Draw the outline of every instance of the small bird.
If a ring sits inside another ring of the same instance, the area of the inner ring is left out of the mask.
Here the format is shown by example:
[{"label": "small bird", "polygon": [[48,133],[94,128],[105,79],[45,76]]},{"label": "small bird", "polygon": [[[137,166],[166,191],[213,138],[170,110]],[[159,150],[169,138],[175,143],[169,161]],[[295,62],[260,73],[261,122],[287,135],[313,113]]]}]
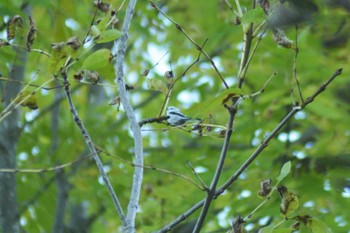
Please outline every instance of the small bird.
[{"label": "small bird", "polygon": [[166,115],[167,117],[167,121],[170,125],[175,126],[179,126],[184,124],[188,121],[192,119],[186,116],[182,113],[181,112],[178,108],[172,106],[168,106],[170,107],[167,107]]}]

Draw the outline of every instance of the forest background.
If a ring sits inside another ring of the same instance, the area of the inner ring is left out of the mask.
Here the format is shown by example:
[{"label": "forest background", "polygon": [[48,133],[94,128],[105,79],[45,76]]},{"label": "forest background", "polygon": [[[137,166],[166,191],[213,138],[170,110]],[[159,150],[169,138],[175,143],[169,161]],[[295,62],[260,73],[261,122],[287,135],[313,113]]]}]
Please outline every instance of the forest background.
[{"label": "forest background", "polygon": [[[169,0],[155,1],[106,1],[70,0],[42,1],[2,0],[0,4],[0,87],[1,91],[0,140],[0,232],[206,232],[296,232],[350,232],[350,173],[349,70],[350,2],[346,0],[326,1],[250,1],[246,0],[188,1]],[[192,119],[182,126],[167,125],[165,113],[166,106],[175,106]]]}]

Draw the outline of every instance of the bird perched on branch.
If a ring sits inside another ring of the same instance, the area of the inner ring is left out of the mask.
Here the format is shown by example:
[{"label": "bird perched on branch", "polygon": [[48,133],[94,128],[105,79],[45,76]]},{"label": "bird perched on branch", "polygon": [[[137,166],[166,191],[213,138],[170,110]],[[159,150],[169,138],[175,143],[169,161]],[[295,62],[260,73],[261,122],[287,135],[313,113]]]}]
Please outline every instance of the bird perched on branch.
[{"label": "bird perched on branch", "polygon": [[184,124],[188,121],[192,119],[186,116],[182,113],[181,112],[178,108],[172,106],[168,106],[166,111],[167,121],[170,125],[175,126],[179,126]]}]

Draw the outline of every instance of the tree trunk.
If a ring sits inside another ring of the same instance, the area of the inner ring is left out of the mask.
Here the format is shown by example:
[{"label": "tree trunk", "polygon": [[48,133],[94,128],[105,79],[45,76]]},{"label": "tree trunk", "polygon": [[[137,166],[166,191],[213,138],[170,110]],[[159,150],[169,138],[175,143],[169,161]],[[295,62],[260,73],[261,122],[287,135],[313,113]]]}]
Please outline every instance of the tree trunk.
[{"label": "tree trunk", "polygon": [[[16,196],[16,173],[0,173],[0,233],[6,233],[8,232],[15,233],[19,232],[19,217]],[[0,124],[0,168],[9,168],[14,169],[16,165],[17,144],[20,134],[19,113],[19,109],[14,109],[11,114],[4,119]],[[22,49],[15,49],[16,55],[13,62],[14,64],[11,68],[8,79],[23,81],[26,61],[26,52]],[[6,107],[21,90],[21,84],[16,82],[10,81],[1,87],[3,106]],[[30,7],[26,6],[24,10],[27,15],[30,10]]]},{"label": "tree trunk", "polygon": [[[16,196],[16,173],[0,173],[0,225],[2,232],[9,232],[14,233],[19,232],[18,219],[19,219],[18,214]],[[16,166],[16,156],[17,144],[20,132],[19,121],[18,122],[19,114],[19,110],[15,108],[10,115],[1,122],[0,127],[0,168],[9,168],[14,169]],[[6,107],[10,102],[19,92],[21,87],[20,84],[14,82],[10,82],[1,90],[4,90],[2,97]],[[18,51],[19,60],[18,65],[13,66],[9,78],[19,80],[23,80],[24,72],[24,67],[26,56],[22,51]]]}]

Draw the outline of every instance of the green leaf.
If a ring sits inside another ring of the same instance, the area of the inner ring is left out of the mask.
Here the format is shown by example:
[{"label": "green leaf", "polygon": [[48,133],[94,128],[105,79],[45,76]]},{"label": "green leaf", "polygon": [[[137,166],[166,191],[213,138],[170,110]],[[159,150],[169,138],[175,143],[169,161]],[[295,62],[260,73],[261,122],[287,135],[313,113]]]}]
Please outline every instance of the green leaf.
[{"label": "green leaf", "polygon": [[108,49],[100,49],[88,56],[85,60],[82,67],[83,69],[92,70],[98,70],[102,69],[106,67],[110,64],[110,62],[112,55],[110,50]]},{"label": "green leaf", "polygon": [[307,229],[308,229],[313,233],[331,233],[331,231],[327,226],[326,224],[316,218],[309,216],[309,218],[307,220],[305,225]]},{"label": "green leaf", "polygon": [[242,23],[246,23],[246,24],[258,22],[263,21],[265,18],[265,14],[262,8],[261,7],[257,7],[257,8],[250,10],[249,10],[243,15],[242,20],[241,18]]},{"label": "green leaf", "polygon": [[110,21],[112,18],[110,14],[106,14],[105,17],[104,17],[98,22],[97,26],[100,31],[104,31],[108,26]]},{"label": "green leaf", "polygon": [[275,229],[270,233],[292,233],[294,230],[290,228],[281,228],[277,229]]},{"label": "green leaf", "polygon": [[147,84],[148,88],[154,90],[159,91],[165,93],[169,90],[168,89],[165,83],[165,82],[162,81],[158,79],[154,78],[148,78],[146,82],[147,82]]},{"label": "green leaf", "polygon": [[223,102],[228,103],[226,104],[230,103],[228,102],[230,98],[237,97],[241,95],[241,89],[235,88],[231,89],[227,89],[223,91],[217,96],[213,98],[209,98],[205,101],[193,107],[190,112],[192,116],[201,117],[202,117],[208,113],[213,114],[217,113],[220,109],[224,109],[223,106]]},{"label": "green leaf", "polygon": [[100,29],[95,25],[92,25],[91,28],[91,32],[94,38],[99,38],[101,33]]},{"label": "green leaf", "polygon": [[281,169],[280,174],[277,178],[278,183],[279,182],[283,180],[290,172],[291,168],[291,162],[289,161],[287,162],[283,165]]},{"label": "green leaf", "polygon": [[269,226],[263,228],[259,230],[259,233],[272,233],[273,231],[273,225],[269,225]]},{"label": "green leaf", "polygon": [[111,30],[108,30],[100,32],[99,37],[94,41],[97,43],[105,43],[113,41],[120,37],[122,34],[119,30],[113,29],[109,29]]}]

